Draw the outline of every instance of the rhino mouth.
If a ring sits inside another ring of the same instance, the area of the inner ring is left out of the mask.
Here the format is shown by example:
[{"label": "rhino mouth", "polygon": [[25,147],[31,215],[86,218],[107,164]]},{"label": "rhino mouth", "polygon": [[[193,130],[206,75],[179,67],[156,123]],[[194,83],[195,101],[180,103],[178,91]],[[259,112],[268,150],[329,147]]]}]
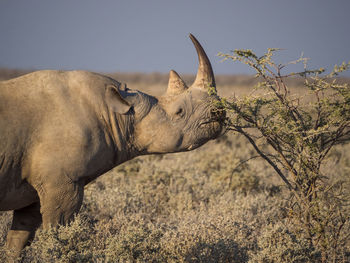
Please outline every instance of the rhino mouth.
[{"label": "rhino mouth", "polygon": [[212,111],[209,118],[201,122],[200,121],[199,127],[202,128],[208,128],[212,127],[215,129],[222,129],[224,125],[226,117],[226,115],[225,111]]},{"label": "rhino mouth", "polygon": [[206,120],[208,121],[204,121],[199,124],[199,127],[204,128],[208,127],[210,125],[216,124],[215,123],[219,124],[221,123],[217,120]]},{"label": "rhino mouth", "polygon": [[207,130],[207,134],[210,139],[214,139],[218,137],[219,137],[223,130],[223,122],[220,120],[215,119],[212,119],[201,122],[199,125],[199,128],[203,130]]}]

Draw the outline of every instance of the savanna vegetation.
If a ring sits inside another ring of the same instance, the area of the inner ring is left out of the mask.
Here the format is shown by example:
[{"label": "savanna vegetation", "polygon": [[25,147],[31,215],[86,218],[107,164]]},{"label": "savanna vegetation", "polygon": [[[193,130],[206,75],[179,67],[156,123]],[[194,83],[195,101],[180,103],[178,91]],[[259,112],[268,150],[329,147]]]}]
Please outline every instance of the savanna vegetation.
[{"label": "savanna vegetation", "polygon": [[[224,55],[227,59],[239,60],[257,68],[258,78],[247,76],[217,76],[217,86],[221,96],[228,98],[217,105],[219,110],[225,108],[227,112],[227,126],[230,131],[216,141],[212,141],[192,152],[138,157],[118,167],[87,186],[81,212],[71,224],[46,231],[39,230],[34,240],[22,253],[22,262],[350,262],[350,208],[349,204],[350,184],[350,146],[345,143],[347,129],[336,132],[342,123],[349,121],[349,87],[342,85],[349,80],[342,79],[341,84],[333,83],[334,75],[323,78],[318,82],[320,71],[310,71],[311,75],[299,77],[281,75],[279,69],[271,60],[270,52],[260,58],[248,50]],[[116,73],[111,75],[117,79],[127,82],[130,87],[157,95],[166,90],[167,75],[160,74],[126,74]],[[5,256],[4,244],[11,217],[11,212],[0,212],[0,262]],[[0,78],[4,79],[25,73],[20,71],[3,70]],[[190,83],[192,76],[183,78]],[[278,70],[275,75],[267,70]],[[338,67],[335,74],[343,69]]]}]

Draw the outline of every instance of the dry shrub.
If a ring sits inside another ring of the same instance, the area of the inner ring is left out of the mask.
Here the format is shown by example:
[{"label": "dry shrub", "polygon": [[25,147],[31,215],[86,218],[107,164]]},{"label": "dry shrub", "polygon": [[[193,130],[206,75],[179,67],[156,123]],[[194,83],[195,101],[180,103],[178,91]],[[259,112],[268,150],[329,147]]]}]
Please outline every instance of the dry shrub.
[{"label": "dry shrub", "polygon": [[24,262],[90,262],[94,257],[92,247],[94,247],[93,239],[91,236],[95,235],[93,224],[86,219],[78,215],[68,226],[60,226],[56,228],[51,228],[47,230],[38,230],[36,236],[30,247],[27,247],[25,253]]},{"label": "dry shrub", "polygon": [[[321,262],[340,261],[344,254],[339,255],[340,249],[345,246],[350,216],[348,195],[343,186],[348,179],[337,176],[323,168],[329,159],[329,152],[338,144],[343,144],[350,141],[350,83],[340,83],[338,75],[350,68],[350,62],[336,66],[328,75],[322,75],[326,69],[307,70],[307,59],[302,57],[297,60],[284,64],[276,63],[272,58],[277,49],[269,49],[263,56],[258,56],[251,50],[235,50],[230,54],[219,54],[226,60],[240,61],[255,70],[256,76],[261,80],[255,87],[255,93],[239,98],[223,99],[219,102],[214,102],[218,111],[225,110],[227,118],[226,123],[227,129],[242,134],[253,147],[258,155],[265,160],[282,180],[288,188],[290,195],[289,201],[286,207],[290,219],[294,224],[293,234],[299,238],[306,238],[308,247],[321,251]],[[305,94],[293,94],[287,80],[294,76],[299,76],[304,78],[303,86]],[[285,73],[286,65],[299,63],[304,65],[304,70],[300,72]],[[208,93],[216,93],[215,89],[211,88]]]},{"label": "dry shrub", "polygon": [[[288,193],[285,188],[279,186],[280,182],[262,160],[255,158],[240,165],[245,158],[249,159],[253,151],[245,143],[241,136],[229,135],[192,152],[167,155],[144,156],[128,162],[100,178],[86,187],[84,203],[79,216],[69,225],[43,231],[39,230],[33,242],[23,253],[23,262],[283,262],[301,262],[321,254],[315,247],[312,251],[305,243],[303,239],[294,235],[294,223],[287,220],[286,201]],[[253,175],[259,178],[258,186],[243,188],[229,186],[231,173],[238,168],[243,180],[248,180]],[[350,157],[344,146],[339,146],[334,154],[337,161],[329,162],[327,169],[341,169],[338,165],[350,162]],[[1,218],[0,241],[3,243],[9,225],[10,213],[2,213]],[[344,255],[350,251],[350,242],[344,235]],[[271,191],[276,186],[278,191]],[[237,160],[233,165],[231,159]]]},{"label": "dry shrub", "polygon": [[264,228],[258,241],[258,253],[251,253],[250,262],[262,262],[266,263],[269,262],[273,263],[274,262],[278,263],[283,262],[287,263],[292,262],[298,263],[307,262],[320,262],[320,254],[316,252],[314,247],[310,247],[309,243],[307,239],[293,233],[287,228],[291,226],[285,226],[282,222],[278,222],[274,224],[269,225]]},{"label": "dry shrub", "polygon": [[5,262],[6,255],[5,246],[4,248],[6,238],[6,234],[10,227],[10,212],[0,212],[0,262]]}]

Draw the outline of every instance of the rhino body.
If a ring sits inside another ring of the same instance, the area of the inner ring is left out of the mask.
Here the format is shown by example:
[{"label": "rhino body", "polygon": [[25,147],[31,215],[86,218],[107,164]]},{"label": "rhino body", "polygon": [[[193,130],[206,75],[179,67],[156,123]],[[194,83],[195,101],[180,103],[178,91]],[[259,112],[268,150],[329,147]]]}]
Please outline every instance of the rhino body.
[{"label": "rhino body", "polygon": [[207,88],[216,86],[210,63],[204,51],[196,39],[190,35],[198,53],[199,65],[196,80],[189,89],[174,70],[170,72],[168,89],[164,96],[155,97],[128,88],[114,79],[99,74],[82,71],[39,71],[0,83],[0,210],[14,210],[12,225],[7,237],[7,247],[17,256],[40,225],[46,228],[51,225],[67,223],[80,208],[83,197],[84,186],[96,178],[120,164],[137,156],[146,154],[175,152],[192,150],[217,137],[222,130],[221,119],[211,111],[212,100],[217,98],[208,95]]},{"label": "rhino body", "polygon": [[129,130],[131,115],[114,115],[106,103],[104,98],[105,88],[112,85],[118,88],[121,84],[114,80],[97,74],[80,71],[65,72],[53,71],[39,71],[0,84],[0,139],[0,210],[14,210],[22,208],[40,200],[37,191],[48,177],[57,177],[60,181],[62,173],[73,182],[88,182],[117,165],[140,154],[139,150],[127,148],[132,136]]}]

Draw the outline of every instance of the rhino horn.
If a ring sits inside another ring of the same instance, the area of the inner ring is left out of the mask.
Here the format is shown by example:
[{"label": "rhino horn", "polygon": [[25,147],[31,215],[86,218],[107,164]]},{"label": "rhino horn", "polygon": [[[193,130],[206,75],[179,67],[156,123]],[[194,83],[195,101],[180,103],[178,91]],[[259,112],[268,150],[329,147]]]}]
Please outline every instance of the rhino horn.
[{"label": "rhino horn", "polygon": [[191,34],[189,36],[193,43],[196,49],[198,56],[199,64],[197,73],[196,78],[192,86],[195,87],[202,89],[207,92],[209,87],[217,88],[216,87],[215,80],[211,64],[204,50],[196,38]]},{"label": "rhino horn", "polygon": [[167,93],[169,95],[177,95],[183,92],[188,89],[187,85],[185,83],[178,74],[178,73],[173,70],[171,70],[169,74],[169,79]]}]

